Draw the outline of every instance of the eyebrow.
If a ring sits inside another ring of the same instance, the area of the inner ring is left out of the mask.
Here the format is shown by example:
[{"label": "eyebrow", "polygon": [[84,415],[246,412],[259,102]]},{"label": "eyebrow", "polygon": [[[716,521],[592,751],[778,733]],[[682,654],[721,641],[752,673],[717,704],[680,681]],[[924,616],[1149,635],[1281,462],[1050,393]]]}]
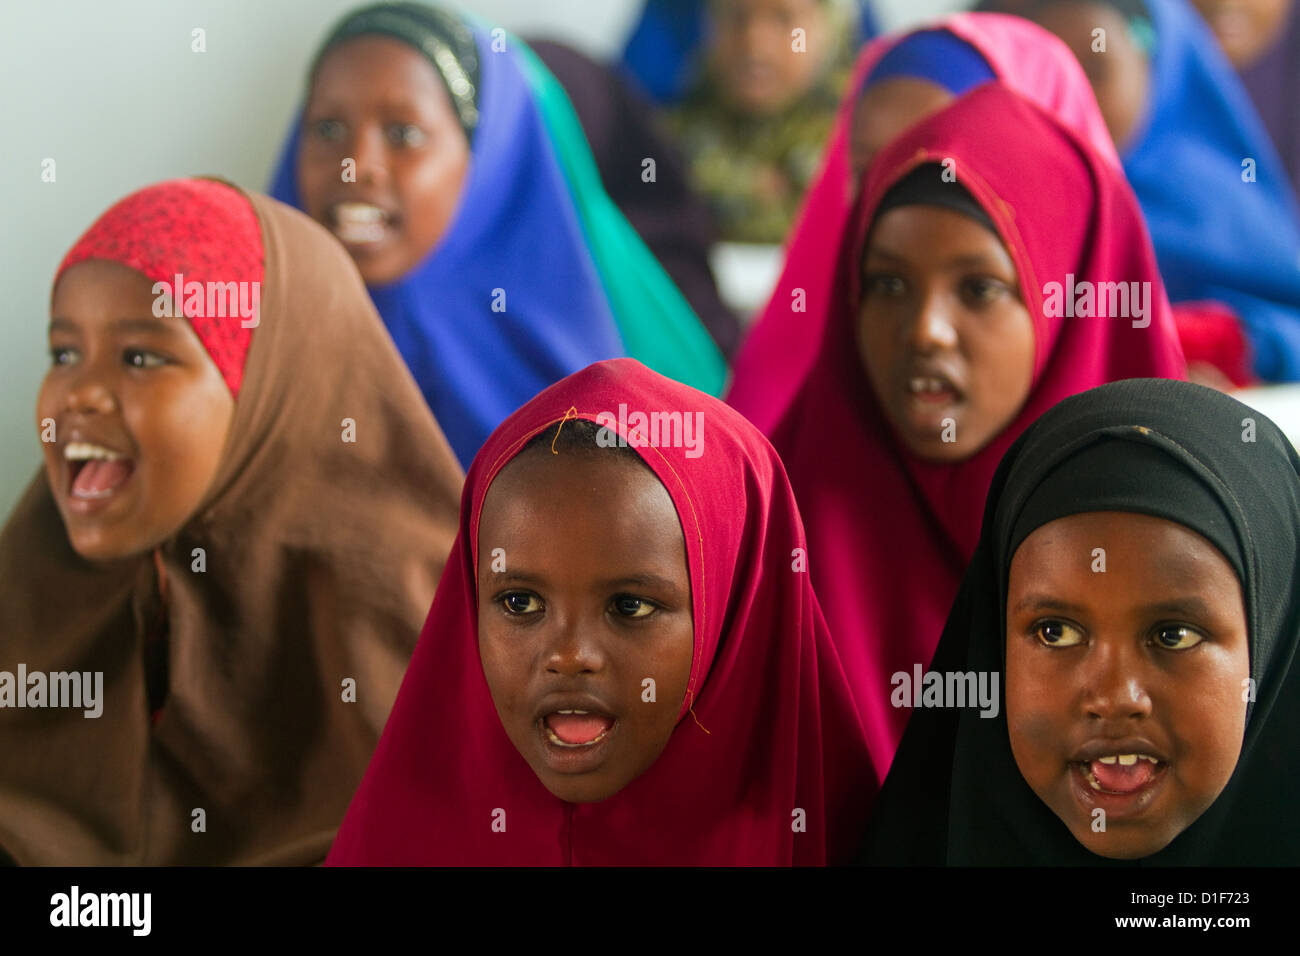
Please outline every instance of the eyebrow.
[{"label": "eyebrow", "polygon": [[[1214,612],[1210,605],[1197,595],[1188,595],[1137,606],[1136,611],[1145,615],[1166,614],[1205,618],[1213,618]],[[1053,611],[1067,614],[1084,615],[1088,609],[1082,605],[1062,600],[1046,594],[1032,593],[1027,595],[1010,610],[1012,614],[1030,612]]]},{"label": "eyebrow", "polygon": [[[176,321],[157,318],[144,318],[125,318],[112,320],[110,324],[114,331],[121,331],[153,334],[160,333],[170,336],[182,334],[183,326]],[[73,332],[80,331],[80,326],[70,319],[63,317],[53,317],[48,328],[51,333],[61,331]]]},{"label": "eyebrow", "polygon": [[[644,588],[660,590],[674,594],[679,592],[678,585],[666,578],[649,572],[642,572],[635,574],[625,575],[598,581],[595,586],[603,590],[612,590],[620,588]],[[522,570],[509,570],[492,575],[492,579],[497,585],[515,583],[534,586],[541,586],[550,582],[544,575]]]},{"label": "eyebrow", "polygon": [[[984,253],[973,253],[956,256],[939,264],[942,268],[957,269],[977,268],[1003,271],[1007,270],[1008,262],[1000,257],[996,258]],[[866,251],[865,259],[878,258],[901,264],[911,264],[911,260],[900,254],[887,249],[872,246]]]},{"label": "eyebrow", "polygon": [[1044,593],[1030,593],[1020,600],[1011,610],[1012,615],[1031,611],[1054,611],[1068,614],[1081,615],[1087,610],[1084,606],[1063,600]]}]

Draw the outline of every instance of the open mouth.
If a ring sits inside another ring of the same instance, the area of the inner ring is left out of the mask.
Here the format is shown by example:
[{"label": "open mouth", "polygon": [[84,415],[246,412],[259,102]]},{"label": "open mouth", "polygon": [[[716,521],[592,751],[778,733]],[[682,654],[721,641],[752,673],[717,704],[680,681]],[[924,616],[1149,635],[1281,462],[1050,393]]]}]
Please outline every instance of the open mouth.
[{"label": "open mouth", "polygon": [[1090,761],[1079,762],[1084,778],[1094,792],[1122,795],[1134,794],[1153,781],[1167,765],[1151,755],[1139,753],[1102,756]]},{"label": "open mouth", "polygon": [[925,406],[943,406],[953,404],[961,398],[961,392],[953,382],[943,373],[934,373],[911,375],[906,379],[905,390],[909,400]]},{"label": "open mouth", "polygon": [[613,728],[616,722],[615,718],[610,715],[572,709],[555,711],[543,717],[542,723],[548,742],[555,746],[563,748],[578,748],[593,747],[605,739]]},{"label": "open mouth", "polygon": [[68,496],[75,502],[91,503],[106,500],[116,494],[134,473],[134,460],[106,447],[87,442],[73,441],[64,446],[64,458],[68,465]]},{"label": "open mouth", "polygon": [[382,241],[393,232],[397,224],[397,216],[384,209],[369,203],[357,202],[340,202],[329,208],[327,218],[332,231],[344,244],[352,246],[366,246]]}]

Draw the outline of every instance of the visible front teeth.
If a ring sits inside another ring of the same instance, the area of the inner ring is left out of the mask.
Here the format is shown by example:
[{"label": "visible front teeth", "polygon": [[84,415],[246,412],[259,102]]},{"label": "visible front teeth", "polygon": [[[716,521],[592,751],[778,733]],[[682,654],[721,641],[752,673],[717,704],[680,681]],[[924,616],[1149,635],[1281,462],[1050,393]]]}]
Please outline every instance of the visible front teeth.
[{"label": "visible front teeth", "polygon": [[573,714],[586,715],[588,712],[581,710],[560,710],[555,713],[564,714]]},{"label": "visible front teeth", "polygon": [[335,215],[340,224],[344,221],[373,223],[385,221],[387,215],[381,208],[365,203],[358,203],[348,202],[335,205]]},{"label": "visible front teeth", "polygon": [[913,393],[918,393],[927,392],[936,393],[950,390],[950,387],[941,379],[930,377],[914,377],[909,380],[909,390]]},{"label": "visible front teeth", "polygon": [[334,207],[335,221],[335,233],[342,241],[350,243],[370,243],[383,239],[386,233],[388,216],[384,210],[369,204],[361,203],[341,203]]},{"label": "visible front teeth", "polygon": [[97,460],[112,461],[121,460],[124,456],[104,447],[84,442],[71,442],[66,445],[64,454],[65,460],[74,461]]},{"label": "visible front teeth", "polygon": [[1117,763],[1121,766],[1134,766],[1139,759],[1146,760],[1154,764],[1159,763],[1157,758],[1144,754],[1127,754],[1121,755],[1104,756],[1097,758],[1099,762],[1108,765],[1113,765]]}]

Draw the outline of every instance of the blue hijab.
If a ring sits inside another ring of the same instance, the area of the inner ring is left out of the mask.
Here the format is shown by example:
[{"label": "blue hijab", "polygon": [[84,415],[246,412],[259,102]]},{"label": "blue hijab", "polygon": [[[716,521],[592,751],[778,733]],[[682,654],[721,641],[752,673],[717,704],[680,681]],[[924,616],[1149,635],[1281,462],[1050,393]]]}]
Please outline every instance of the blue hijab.
[{"label": "blue hijab", "polygon": [[[1205,23],[1183,0],[1145,0],[1156,40],[1151,56],[1152,82],[1144,120],[1127,144],[1121,144],[1122,163],[1144,212],[1171,301],[1214,299],[1225,303],[1238,312],[1253,350],[1256,375],[1267,381],[1300,381],[1300,218],[1287,173],[1245,90]],[[1243,181],[1245,159],[1254,159],[1254,182]]]},{"label": "blue hijab", "polygon": [[[472,139],[472,158],[459,206],[446,233],[425,261],[399,280],[369,289],[377,309],[463,467],[467,467],[480,447],[498,424],[542,389],[594,362],[626,354],[557,157],[514,49],[491,53],[491,39],[477,25],[473,28],[482,66],[478,124]],[[295,170],[302,123],[299,117],[284,148],[269,193],[302,210]]]},{"label": "blue hijab", "polygon": [[[625,74],[631,77],[651,100],[662,105],[674,104],[686,95],[696,75],[698,49],[705,36],[707,20],[707,0],[646,0],[640,16],[631,33],[624,49],[621,66]],[[880,33],[869,0],[856,0],[859,44],[872,39]]]}]

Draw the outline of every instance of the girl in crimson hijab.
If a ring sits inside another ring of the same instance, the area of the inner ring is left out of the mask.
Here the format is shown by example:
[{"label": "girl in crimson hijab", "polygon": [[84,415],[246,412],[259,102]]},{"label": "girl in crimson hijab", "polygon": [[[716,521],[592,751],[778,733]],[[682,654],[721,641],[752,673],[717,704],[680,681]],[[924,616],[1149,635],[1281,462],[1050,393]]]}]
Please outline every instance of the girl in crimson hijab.
[{"label": "girl in crimson hijab", "polygon": [[[0,859],[37,865],[302,864],[321,862],[378,738],[451,545],[461,475],[453,455],[371,304],[354,264],[324,229],[285,205],[212,180],[188,179],[148,186],[111,207],[67,254],[54,279],[49,336],[52,362],[37,399],[36,419],[46,458],[0,535]],[[56,680],[81,692],[59,706],[52,697]]]},{"label": "girl in crimson hijab", "polygon": [[1046,109],[1089,141],[1098,154],[1119,166],[1119,160],[1086,76],[1066,45],[1048,31],[1019,17],[984,13],[962,13],[943,18],[923,30],[875,39],[858,57],[816,180],[810,190],[790,239],[784,269],[773,296],[741,346],[727,400],[770,436],[812,363],[831,312],[836,265],[853,206],[858,178],[873,154],[913,124],[944,107],[979,84],[994,79]]},{"label": "girl in crimson hijab", "polygon": [[982,505],[997,459],[1029,422],[1067,395],[1108,381],[1136,376],[1181,377],[1185,372],[1171,316],[1137,204],[1116,166],[1038,107],[998,84],[985,84],[914,127],[877,155],[867,172],[841,257],[832,308],[816,359],[771,437],[790,474],[808,529],[811,575],[862,711],[878,774],[885,774],[909,713],[890,702],[902,675],[927,666],[978,533]]},{"label": "girl in crimson hijab", "polygon": [[846,681],[808,579],[801,521],[780,461],[756,429],[722,403],[625,359],[595,364],[544,391],[499,426],[473,462],[462,499],[460,533],[390,721],[327,861],[334,864],[823,864],[844,862],[877,787]]}]

